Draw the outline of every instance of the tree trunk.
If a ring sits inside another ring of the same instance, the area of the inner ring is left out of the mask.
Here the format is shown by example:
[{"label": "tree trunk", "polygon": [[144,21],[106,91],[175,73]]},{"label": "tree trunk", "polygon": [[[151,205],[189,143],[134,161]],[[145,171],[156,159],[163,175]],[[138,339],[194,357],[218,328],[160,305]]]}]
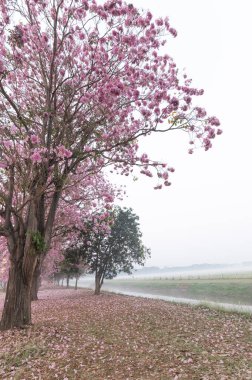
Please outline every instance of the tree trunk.
[{"label": "tree trunk", "polygon": [[78,278],[76,275],[75,286],[75,290],[77,290]]},{"label": "tree trunk", "polygon": [[63,288],[64,279],[62,277],[61,285]]},{"label": "tree trunk", "polygon": [[[23,260],[18,261],[11,261],[11,266],[9,272],[9,278],[7,286],[4,307],[0,326],[1,330],[11,329],[15,327],[19,328],[31,324],[31,294],[32,276],[25,276],[23,268]],[[26,264],[26,270],[29,270],[32,275],[36,262],[35,257]]]},{"label": "tree trunk", "polygon": [[[8,235],[7,239],[11,262],[3,312],[0,325],[0,329],[5,330],[17,327],[22,327],[31,324],[31,293],[32,281],[38,258],[38,254],[42,254],[44,249],[50,247],[53,226],[56,212],[64,181],[60,187],[56,187],[49,208],[48,215],[46,221],[41,204],[41,186],[46,182],[33,185],[32,198],[28,210],[25,223],[17,223],[16,229],[12,226],[11,215],[11,207],[7,208],[5,218],[5,225],[8,231]],[[13,194],[14,173],[13,180],[10,184],[10,195],[8,201],[11,205]]]},{"label": "tree trunk", "polygon": [[40,275],[41,274],[40,269],[37,264],[34,272],[32,280],[31,293],[31,301],[35,301],[38,300],[38,291],[41,284],[41,280]]},{"label": "tree trunk", "polygon": [[69,288],[69,280],[70,278],[71,277],[67,276],[67,288]]},{"label": "tree trunk", "polygon": [[100,280],[101,280],[100,276],[96,273],[95,278],[95,290],[94,294],[96,295],[100,295],[101,285],[102,285]]}]

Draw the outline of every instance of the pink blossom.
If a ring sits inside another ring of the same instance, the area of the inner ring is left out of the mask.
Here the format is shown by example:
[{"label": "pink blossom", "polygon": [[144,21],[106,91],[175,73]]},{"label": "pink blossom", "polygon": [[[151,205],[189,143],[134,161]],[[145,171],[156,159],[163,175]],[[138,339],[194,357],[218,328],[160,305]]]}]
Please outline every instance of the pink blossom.
[{"label": "pink blossom", "polygon": [[170,182],[166,181],[164,183],[165,186],[170,186],[172,184]]},{"label": "pink blossom", "polygon": [[169,28],[169,32],[175,37],[177,36],[177,32],[176,29],[172,28]]},{"label": "pink blossom", "polygon": [[175,168],[171,167],[170,168],[169,166],[168,171],[173,172],[175,172]]},{"label": "pink blossom", "polygon": [[167,180],[169,176],[167,172],[164,172],[163,175],[163,179]]},{"label": "pink blossom", "polygon": [[179,100],[175,97],[173,97],[170,102],[173,107],[174,110],[177,110],[179,105]]},{"label": "pink blossom", "polygon": [[195,109],[196,113],[196,117],[198,118],[202,118],[206,116],[206,111],[205,109],[200,107],[196,107]]},{"label": "pink blossom", "polygon": [[36,135],[32,135],[31,134],[30,139],[33,144],[38,144],[39,142],[40,141],[38,136]]},{"label": "pink blossom", "polygon": [[40,163],[42,160],[42,158],[39,152],[37,151],[35,152],[30,156],[31,160],[35,163]]},{"label": "pink blossom", "polygon": [[185,96],[184,99],[187,104],[190,104],[192,100],[193,99],[189,96]]},{"label": "pink blossom", "polygon": [[212,128],[211,127],[208,133],[208,137],[207,135],[208,139],[212,139],[215,138],[215,130]]},{"label": "pink blossom", "polygon": [[206,152],[208,150],[212,147],[212,144],[210,140],[208,139],[210,138],[204,138],[203,140],[203,144]]},{"label": "pink blossom", "polygon": [[7,167],[7,163],[2,161],[0,161],[0,169],[5,169]]},{"label": "pink blossom", "polygon": [[8,141],[4,141],[3,143],[4,147],[8,149],[9,148],[12,146],[12,143],[9,139]]},{"label": "pink blossom", "polygon": [[208,120],[211,125],[215,126],[219,126],[220,124],[220,122],[218,118],[214,116],[215,117],[210,117]]},{"label": "pink blossom", "polygon": [[84,149],[85,152],[91,152],[92,150],[93,149],[89,146],[86,146]]},{"label": "pink blossom", "polygon": [[157,26],[163,26],[164,22],[162,18],[158,19],[156,21]]},{"label": "pink blossom", "polygon": [[58,157],[63,158],[70,158],[72,156],[72,152],[64,147],[63,145],[59,146],[57,149],[57,153]]}]

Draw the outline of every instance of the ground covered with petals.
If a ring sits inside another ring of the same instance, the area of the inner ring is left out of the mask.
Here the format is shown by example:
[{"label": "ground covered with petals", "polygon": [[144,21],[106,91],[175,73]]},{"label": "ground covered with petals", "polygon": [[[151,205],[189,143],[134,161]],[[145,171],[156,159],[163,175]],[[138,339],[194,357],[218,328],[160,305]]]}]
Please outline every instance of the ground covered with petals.
[{"label": "ground covered with petals", "polygon": [[[0,379],[30,380],[35,379],[49,380],[53,379],[68,380],[125,380],[129,379],[144,380],[152,379],[159,380],[201,380],[223,380],[252,379],[252,318],[247,316],[222,312],[201,307],[194,307],[147,299],[105,293],[100,296],[95,296],[89,290],[45,289],[39,293],[39,301],[33,302],[33,326],[28,329],[0,332]],[[0,293],[0,310],[2,307],[3,293]]]}]

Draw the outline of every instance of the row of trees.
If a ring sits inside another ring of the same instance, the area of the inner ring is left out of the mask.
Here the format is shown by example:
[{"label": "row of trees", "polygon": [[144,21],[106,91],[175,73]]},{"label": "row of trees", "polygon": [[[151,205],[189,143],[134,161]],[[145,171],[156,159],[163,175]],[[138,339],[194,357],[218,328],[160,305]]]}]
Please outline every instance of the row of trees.
[{"label": "row of trees", "polygon": [[[159,52],[167,35],[176,36],[176,31],[171,26],[168,18],[154,20],[152,15],[120,0],[108,0],[101,4],[93,0],[1,0],[0,6],[0,232],[10,259],[8,282],[1,325],[2,330],[31,324],[31,301],[43,264],[64,227],[62,212],[67,209],[73,222],[79,219],[81,213],[100,212],[100,207],[92,206],[92,200],[98,199],[106,204],[111,202],[111,192],[106,190],[107,184],[102,175],[103,169],[111,165],[111,170],[128,176],[136,166],[141,173],[150,177],[156,174],[158,179],[157,188],[170,185],[169,175],[174,169],[163,163],[150,159],[146,153],[139,153],[139,139],[152,133],[182,130],[189,134],[190,154],[198,144],[206,150],[212,147],[212,138],[221,133],[217,117],[209,117],[203,108],[193,106],[192,97],[202,95],[203,91],[193,88],[189,79],[180,75],[172,58]],[[95,196],[88,196],[89,190],[99,190]]]},{"label": "row of trees", "polygon": [[139,218],[133,213],[131,209],[122,209],[118,207],[108,213],[101,220],[98,215],[99,225],[93,220],[87,222],[78,237],[78,243],[74,246],[68,247],[64,252],[64,259],[59,262],[53,275],[54,280],[59,283],[61,279],[66,278],[68,287],[70,278],[75,278],[75,288],[77,288],[77,283],[80,276],[85,273],[95,273],[95,294],[98,295],[105,279],[111,279],[121,272],[131,274],[135,264],[143,265],[150,252],[143,244],[141,238],[142,236],[138,222]]},{"label": "row of trees", "polygon": [[62,286],[65,279],[67,288],[69,287],[69,283],[70,279],[75,279],[75,289],[77,290],[78,285],[78,281],[80,277],[88,272],[89,268],[86,262],[83,254],[76,248],[67,248],[63,253],[64,258],[59,262],[55,264],[55,270],[49,277],[49,279],[54,281],[59,286],[61,281]]}]

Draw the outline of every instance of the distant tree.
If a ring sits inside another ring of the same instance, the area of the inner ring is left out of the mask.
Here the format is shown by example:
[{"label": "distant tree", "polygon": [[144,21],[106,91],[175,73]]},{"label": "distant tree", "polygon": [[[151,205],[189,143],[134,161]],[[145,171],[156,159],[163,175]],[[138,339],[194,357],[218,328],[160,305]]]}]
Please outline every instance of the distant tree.
[{"label": "distant tree", "polygon": [[86,262],[89,266],[89,272],[95,274],[95,294],[99,296],[104,279],[111,279],[117,276],[119,272],[131,273],[134,267],[134,264],[143,265],[146,259],[150,254],[150,250],[145,247],[142,242],[142,234],[139,225],[139,217],[133,213],[132,209],[122,209],[117,207],[107,219],[107,224],[111,223],[110,232],[101,228],[93,223],[89,223],[82,238],[84,242],[82,249]]},{"label": "distant tree", "polygon": [[73,278],[75,278],[75,288],[77,291],[77,286],[80,276],[84,274],[87,270],[87,266],[85,261],[84,260],[81,249],[77,247],[72,247],[74,248],[67,248],[63,254],[64,255],[64,259],[59,263],[57,267],[57,271],[55,272],[54,277],[58,282],[60,278],[61,279],[67,278],[66,279],[67,283],[67,287],[69,287],[69,280]]}]

